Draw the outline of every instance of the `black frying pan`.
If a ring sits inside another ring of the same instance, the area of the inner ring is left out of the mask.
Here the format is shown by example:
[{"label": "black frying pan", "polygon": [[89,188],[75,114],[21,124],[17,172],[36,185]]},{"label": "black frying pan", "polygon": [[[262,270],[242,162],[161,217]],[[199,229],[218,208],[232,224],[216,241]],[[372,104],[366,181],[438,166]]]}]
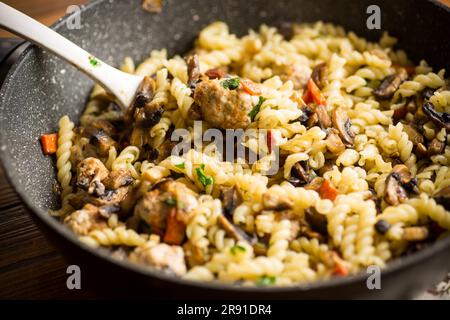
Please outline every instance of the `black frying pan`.
[{"label": "black frying pan", "polygon": [[[287,288],[243,288],[214,283],[195,283],[171,277],[159,272],[112,259],[105,252],[91,249],[81,244],[69,230],[48,215],[47,209],[57,207],[58,201],[51,191],[55,173],[54,163],[51,158],[43,156],[38,139],[42,133],[56,131],[58,119],[66,113],[74,120],[79,117],[93,84],[89,79],[72,67],[38,48],[30,45],[10,71],[1,89],[0,102],[0,155],[10,181],[44,230],[70,259],[82,268],[82,286],[93,286],[105,290],[108,296],[128,296],[143,294],[159,297],[272,298],[400,298],[411,297],[444,277],[450,265],[450,238],[435,244],[425,250],[391,263],[382,273],[381,290],[367,290],[365,274]],[[398,47],[406,50],[415,61],[423,57],[436,68],[444,67],[449,70],[450,43],[448,37],[450,26],[450,10],[433,1],[415,0],[355,1],[317,0],[313,1],[303,0],[165,0],[162,14],[150,14],[142,11],[139,0],[97,0],[83,8],[81,14],[82,30],[69,30],[66,23],[67,17],[56,24],[54,29],[108,63],[118,65],[127,55],[140,62],[153,49],[167,48],[170,55],[187,52],[200,29],[214,20],[223,20],[229,24],[233,32],[244,34],[250,28],[256,28],[263,23],[279,26],[288,21],[311,22],[322,20],[337,23],[370,39],[378,39],[383,30],[368,30],[366,26],[366,8],[372,4],[379,4],[382,15],[382,28],[400,39]]]}]

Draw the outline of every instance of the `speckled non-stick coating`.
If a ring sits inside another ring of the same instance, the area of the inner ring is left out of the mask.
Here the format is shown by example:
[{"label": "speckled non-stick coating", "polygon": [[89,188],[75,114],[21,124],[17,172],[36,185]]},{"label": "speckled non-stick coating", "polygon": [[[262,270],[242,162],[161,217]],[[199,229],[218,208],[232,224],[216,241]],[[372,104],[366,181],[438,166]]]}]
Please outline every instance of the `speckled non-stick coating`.
[{"label": "speckled non-stick coating", "polygon": [[[268,0],[165,0],[162,14],[152,14],[142,11],[139,0],[101,0],[90,3],[81,13],[82,30],[68,30],[65,21],[58,22],[55,27],[57,31],[108,63],[118,65],[126,55],[140,62],[153,49],[167,48],[170,55],[187,52],[200,28],[215,20],[223,20],[229,24],[233,33],[244,34],[250,28],[257,28],[260,24],[279,25],[289,21],[306,22],[321,20],[337,23],[370,39],[377,39],[383,31],[377,30],[371,31],[366,28],[366,7],[371,4],[379,4],[382,14],[382,27],[399,38],[399,46],[407,51],[414,60],[424,58],[435,67],[449,67],[450,43],[447,38],[450,27],[450,12],[441,6],[425,0],[347,1],[325,0],[308,1]],[[32,46],[11,70],[1,90],[0,101],[0,154],[10,180],[27,205],[51,232],[58,235],[74,248],[78,248],[73,235],[57,222],[47,216],[46,210],[57,206],[57,200],[50,190],[55,177],[54,159],[42,155],[41,148],[38,140],[41,134],[56,131],[58,119],[67,113],[72,120],[77,120],[84,106],[93,82],[73,67],[50,54]],[[157,279],[168,285],[183,285],[179,288],[224,294],[240,292],[250,292],[261,297],[269,297],[271,293],[282,294],[278,297],[330,297],[341,292],[346,292],[346,296],[374,296],[393,297],[410,295],[438,280],[445,273],[449,259],[449,240],[402,261],[394,263],[384,273],[392,285],[382,293],[368,293],[364,286],[364,275],[313,284],[307,287],[284,289],[232,289],[225,285],[192,284],[121,262],[114,262],[103,253],[90,250],[90,254],[141,278]],[[142,281],[144,285],[153,281]],[[418,271],[422,277],[415,277]]]}]

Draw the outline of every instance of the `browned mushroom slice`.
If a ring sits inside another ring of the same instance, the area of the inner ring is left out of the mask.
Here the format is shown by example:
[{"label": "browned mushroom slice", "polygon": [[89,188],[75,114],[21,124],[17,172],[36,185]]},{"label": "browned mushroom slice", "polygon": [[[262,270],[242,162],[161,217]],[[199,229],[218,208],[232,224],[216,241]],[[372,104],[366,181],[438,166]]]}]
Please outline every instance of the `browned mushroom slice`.
[{"label": "browned mushroom slice", "polygon": [[422,108],[424,112],[437,126],[445,128],[446,130],[450,130],[450,114],[448,113],[443,112],[443,113],[436,111],[434,106],[433,104],[429,102],[425,102]]},{"label": "browned mushroom slice", "polygon": [[77,186],[85,190],[90,194],[94,193],[99,195],[104,194],[105,188],[101,181],[107,178],[109,174],[109,171],[102,162],[98,159],[90,157],[85,159],[79,163],[77,170]]},{"label": "browned mushroom slice", "polygon": [[302,235],[312,239],[316,239],[320,242],[324,242],[325,238],[324,234],[314,230],[313,229],[310,223],[306,220],[306,216],[305,216],[301,218],[300,218],[299,222],[300,226],[300,230],[299,231],[300,235]]},{"label": "browned mushroom slice", "polygon": [[429,228],[422,226],[418,227],[416,226],[414,227],[405,227],[403,230],[403,234],[402,238],[407,241],[414,242],[423,241],[427,239],[430,233]]},{"label": "browned mushroom slice", "polygon": [[323,89],[327,84],[326,73],[327,75],[327,64],[324,62],[315,66],[312,71],[311,76],[312,79],[318,87],[319,89]]},{"label": "browned mushroom slice", "polygon": [[200,74],[200,69],[198,57],[196,53],[188,58],[187,63],[188,81],[188,85],[191,89],[195,89],[195,87],[200,78],[201,72]]},{"label": "browned mushroom slice", "polygon": [[427,156],[428,155],[428,151],[426,146],[424,144],[420,143],[418,145],[417,143],[416,149],[417,153],[423,156]]},{"label": "browned mushroom slice", "polygon": [[408,110],[408,106],[405,102],[403,105],[394,110],[393,116],[393,120],[394,124],[398,123],[398,122],[406,117]]},{"label": "browned mushroom slice", "polygon": [[222,195],[222,201],[225,215],[230,218],[233,216],[235,210],[243,201],[242,196],[238,189],[234,185],[233,187],[223,190]]},{"label": "browned mushroom slice", "polygon": [[337,129],[340,137],[345,146],[351,148],[354,144],[354,138],[355,136],[351,129],[351,123],[349,118],[347,114],[343,108],[336,108],[333,112],[332,117],[333,125],[335,129]]},{"label": "browned mushroom slice", "polygon": [[239,227],[230,222],[224,215],[219,215],[218,220],[217,219],[219,226],[220,226],[224,229],[228,236],[232,237],[233,238],[238,241],[244,241],[250,244],[251,245],[255,243],[256,239],[251,237],[243,230]]},{"label": "browned mushroom slice", "polygon": [[322,129],[326,129],[332,127],[332,120],[328,113],[325,106],[321,105],[317,105],[314,110],[318,118],[318,120],[319,124]]},{"label": "browned mushroom slice", "polygon": [[161,118],[164,111],[164,108],[160,105],[156,103],[151,103],[151,102],[146,104],[143,108],[137,108],[135,112],[134,118],[135,120],[136,126],[144,128],[150,128],[159,122]]},{"label": "browned mushroom slice", "polygon": [[308,184],[304,186],[305,189],[317,191],[319,190],[324,180],[324,178],[320,177],[315,177],[315,178],[311,180]]},{"label": "browned mushroom slice", "polygon": [[111,147],[117,147],[117,145],[116,141],[111,138],[107,133],[101,129],[96,129],[92,127],[90,128],[92,128],[89,133],[88,131],[85,132],[90,134],[90,138],[89,142],[94,146],[96,147],[99,155],[102,156],[107,156],[109,151]]},{"label": "browned mushroom slice", "polygon": [[301,186],[307,184],[311,180],[313,176],[310,171],[309,166],[307,161],[298,161],[291,169],[290,176],[288,181],[295,186]]},{"label": "browned mushroom slice", "polygon": [[305,218],[306,220],[310,225],[313,230],[318,232],[322,234],[323,235],[327,235],[327,227],[328,223],[326,215],[322,214],[321,214],[313,207],[309,207],[311,208],[306,209],[304,213],[305,213]]},{"label": "browned mushroom slice", "polygon": [[227,73],[227,68],[225,67],[215,67],[217,68],[213,68],[206,71],[205,74],[209,79],[219,79],[224,78]]},{"label": "browned mushroom slice", "polygon": [[434,195],[434,199],[435,199],[437,203],[441,204],[446,210],[450,210],[450,186],[449,186],[445,188],[444,188],[438,192]]},{"label": "browned mushroom slice", "polygon": [[444,152],[445,146],[445,142],[440,141],[436,138],[435,138],[429,143],[428,148],[428,154],[426,155],[431,156],[441,154]]},{"label": "browned mushroom slice", "polygon": [[407,71],[403,68],[399,68],[395,74],[387,76],[388,77],[384,78],[380,85],[377,89],[372,92],[378,98],[383,99],[387,99],[391,98],[399,87],[408,77]]},{"label": "browned mushroom slice", "polygon": [[397,173],[393,172],[393,173],[389,174],[386,180],[385,201],[389,204],[395,206],[406,200],[408,198],[405,189],[401,186],[400,182],[400,178]]},{"label": "browned mushroom slice", "polygon": [[116,170],[111,172],[104,182],[105,186],[109,189],[117,189],[120,187],[129,185],[133,182],[133,178],[128,170],[119,169],[121,170]]},{"label": "browned mushroom slice", "polygon": [[144,78],[140,88],[137,93],[133,105],[134,108],[142,108],[153,99],[154,94],[156,86],[156,84],[154,80],[146,76]]},{"label": "browned mushroom slice", "polygon": [[142,6],[143,10],[144,10],[151,13],[157,13],[161,12],[162,8],[162,0],[143,0],[142,2]]},{"label": "browned mushroom slice", "polygon": [[329,151],[334,154],[339,154],[345,150],[345,146],[341,139],[337,130],[338,129],[330,128],[327,132],[326,144]]},{"label": "browned mushroom slice", "polygon": [[263,207],[267,210],[271,210],[280,211],[290,209],[292,208],[294,204],[293,201],[286,197],[280,197],[279,195],[271,193],[272,192],[268,191],[263,195],[262,203],[263,201]]},{"label": "browned mushroom slice", "polygon": [[412,125],[408,124],[404,124],[403,127],[408,136],[410,141],[415,145],[419,144],[419,143],[423,144],[424,142],[424,138]]},{"label": "browned mushroom slice", "polygon": [[392,172],[396,174],[397,179],[398,178],[401,185],[406,191],[414,193],[419,193],[419,190],[417,186],[417,179],[413,177],[409,169],[406,165],[400,164],[394,166]]}]

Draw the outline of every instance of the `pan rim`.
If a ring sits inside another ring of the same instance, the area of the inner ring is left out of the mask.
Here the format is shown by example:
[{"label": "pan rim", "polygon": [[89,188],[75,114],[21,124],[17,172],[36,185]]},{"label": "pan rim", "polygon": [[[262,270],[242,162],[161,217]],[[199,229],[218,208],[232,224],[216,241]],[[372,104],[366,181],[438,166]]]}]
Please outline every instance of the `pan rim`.
[{"label": "pan rim", "polygon": [[[279,293],[304,292],[342,287],[365,282],[367,278],[364,270],[354,275],[343,277],[335,277],[325,280],[320,280],[309,283],[302,283],[290,286],[250,287],[238,286],[217,281],[211,282],[201,282],[168,275],[158,270],[115,259],[103,250],[90,247],[77,239],[76,235],[54,218],[49,215],[47,211],[40,208],[28,198],[24,189],[18,178],[13,174],[15,170],[8,152],[0,148],[0,161],[3,166],[6,178],[23,202],[29,212],[35,216],[55,233],[64,238],[72,244],[98,259],[102,259],[119,267],[143,276],[151,277],[174,284],[195,287],[200,289],[221,290],[230,292],[265,293]],[[381,271],[381,275],[385,276],[413,266],[432,256],[438,255],[443,251],[450,248],[450,237],[434,243],[425,249],[411,255],[397,259],[388,263]],[[14,80],[17,71],[36,47],[31,44],[22,52],[15,64],[11,67],[6,76],[0,91],[0,122],[3,121],[3,115],[6,99],[12,97],[5,95],[8,90],[15,85]],[[81,13],[91,9],[109,0],[95,0],[81,7]],[[66,22],[70,15],[65,15],[50,27],[56,31]],[[4,141],[4,135],[0,129],[0,146]],[[435,0],[428,0],[436,5],[444,6]],[[449,8],[445,9],[450,12]]]}]

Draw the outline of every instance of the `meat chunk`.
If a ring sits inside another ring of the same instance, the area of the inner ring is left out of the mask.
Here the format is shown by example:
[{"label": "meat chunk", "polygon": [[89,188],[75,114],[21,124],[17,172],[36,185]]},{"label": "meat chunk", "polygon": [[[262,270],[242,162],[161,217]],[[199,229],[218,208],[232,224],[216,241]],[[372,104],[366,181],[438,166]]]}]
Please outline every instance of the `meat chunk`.
[{"label": "meat chunk", "polygon": [[311,75],[311,70],[308,66],[299,64],[295,65],[289,65],[285,67],[284,68],[280,74],[280,77],[283,82],[289,81],[289,80],[293,82],[294,86],[294,89],[297,90],[302,89],[307,83]]},{"label": "meat chunk", "polygon": [[143,220],[151,227],[153,232],[161,236],[164,235],[166,228],[168,219],[174,207],[176,208],[176,220],[187,224],[189,216],[188,213],[192,211],[198,205],[197,198],[197,194],[183,184],[171,180],[167,180],[160,183],[152,190],[146,193],[139,201],[135,207],[134,214],[138,216]]},{"label": "meat chunk", "polygon": [[86,204],[82,209],[75,211],[65,218],[64,223],[70,227],[76,234],[81,235],[87,235],[90,231],[95,230],[102,229],[107,227],[107,221],[103,215],[101,215],[99,208],[91,204]]},{"label": "meat chunk", "polygon": [[200,83],[197,86],[194,93],[194,101],[200,106],[203,119],[211,124],[212,126],[225,129],[231,129],[246,128],[251,122],[249,115],[255,104],[251,96],[242,90],[236,89],[231,90],[223,87],[220,80],[205,80]]},{"label": "meat chunk", "polygon": [[186,273],[186,267],[184,259],[184,253],[183,249],[179,246],[170,246],[166,244],[162,243],[154,246],[137,248],[130,255],[129,259],[133,262],[145,265],[149,265],[159,269],[167,271],[176,275],[181,276]]},{"label": "meat chunk", "polygon": [[85,190],[90,194],[103,195],[105,191],[105,187],[101,181],[108,177],[109,171],[102,162],[98,159],[91,157],[85,159],[79,163],[77,170],[77,185],[84,190]]}]

